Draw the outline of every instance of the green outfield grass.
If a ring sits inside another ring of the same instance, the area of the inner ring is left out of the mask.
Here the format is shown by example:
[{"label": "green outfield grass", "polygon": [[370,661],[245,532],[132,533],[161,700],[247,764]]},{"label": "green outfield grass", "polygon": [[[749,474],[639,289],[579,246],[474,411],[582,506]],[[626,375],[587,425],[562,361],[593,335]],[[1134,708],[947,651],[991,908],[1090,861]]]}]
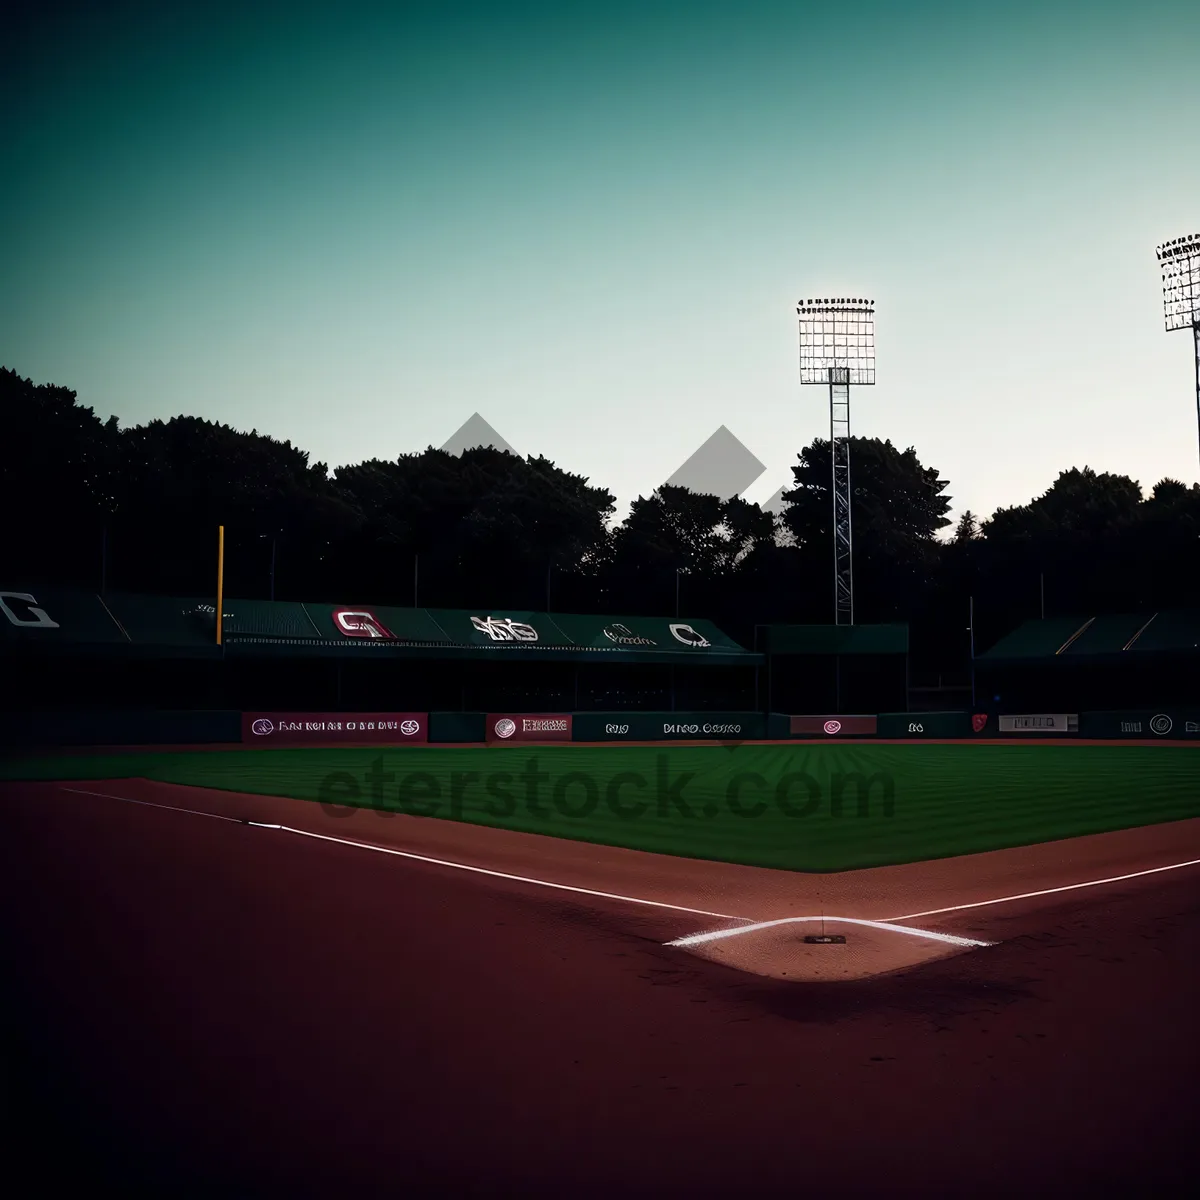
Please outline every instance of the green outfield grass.
[{"label": "green outfield grass", "polygon": [[938,858],[1200,816],[1200,749],[1106,746],[859,745],[822,743],[814,745],[681,748],[555,747],[240,750],[41,758],[0,762],[2,779],[91,779],[135,777],[336,804],[345,836],[369,840],[374,822],[405,812],[691,857],[807,871],[833,871]]}]

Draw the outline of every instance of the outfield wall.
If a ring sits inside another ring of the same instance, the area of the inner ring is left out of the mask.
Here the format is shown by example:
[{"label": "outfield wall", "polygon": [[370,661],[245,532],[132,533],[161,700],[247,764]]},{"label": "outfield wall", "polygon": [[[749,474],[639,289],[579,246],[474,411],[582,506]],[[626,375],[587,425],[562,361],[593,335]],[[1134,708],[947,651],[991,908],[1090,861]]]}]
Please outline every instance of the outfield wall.
[{"label": "outfield wall", "polygon": [[477,712],[251,713],[223,710],[167,711],[113,709],[84,711],[9,713],[0,724],[0,745],[7,749],[81,746],[246,744],[255,746],[373,742],[380,744],[499,744],[505,742],[713,742],[809,740],[937,740],[1073,738],[1084,740],[1200,740],[1200,708],[1165,707],[1159,710],[1119,710],[1073,714],[1022,714],[957,712],[856,714],[789,714],[742,711],[667,712],[487,713]]},{"label": "outfield wall", "polygon": [[1187,739],[1200,738],[1200,706],[1189,708],[1167,706],[1157,711],[1119,711],[1093,712],[1080,714],[1080,736],[1091,739],[1105,739],[1130,738],[1137,739],[1156,738]]}]

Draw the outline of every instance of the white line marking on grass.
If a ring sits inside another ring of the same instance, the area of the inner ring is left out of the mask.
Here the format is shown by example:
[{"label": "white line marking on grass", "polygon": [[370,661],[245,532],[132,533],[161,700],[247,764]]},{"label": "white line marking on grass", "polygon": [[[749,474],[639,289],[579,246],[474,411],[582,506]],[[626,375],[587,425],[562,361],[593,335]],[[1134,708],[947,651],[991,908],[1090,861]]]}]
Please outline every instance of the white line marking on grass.
[{"label": "white line marking on grass", "polygon": [[888,921],[901,921],[995,905],[1029,898],[1033,898],[1113,883],[1192,866],[1200,865],[1200,859],[1196,859],[1107,878],[1040,890],[983,901],[953,906],[895,917],[887,918]]},{"label": "white line marking on grass", "polygon": [[203,816],[262,829],[286,832],[319,840],[498,878],[569,892],[720,919],[749,922],[753,919],[682,906],[541,880],[431,857],[387,847],[315,833],[286,826],[236,818],[139,800],[112,794],[62,787],[64,791],[107,798],[135,804],[189,814]]},{"label": "white line marking on grass", "polygon": [[700,933],[677,939],[665,944],[674,947],[689,947],[793,923],[817,922],[850,924],[888,931],[964,947],[986,947],[996,943],[953,935],[895,925],[882,921],[830,916],[808,916],[785,918],[755,923],[740,928]]}]

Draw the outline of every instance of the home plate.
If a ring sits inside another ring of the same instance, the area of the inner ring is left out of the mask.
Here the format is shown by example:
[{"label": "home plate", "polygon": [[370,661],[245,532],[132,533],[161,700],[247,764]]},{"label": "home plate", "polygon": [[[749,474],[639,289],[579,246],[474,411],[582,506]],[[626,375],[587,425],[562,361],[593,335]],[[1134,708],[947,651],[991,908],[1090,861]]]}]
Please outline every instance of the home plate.
[{"label": "home plate", "polygon": [[[876,921],[828,917],[783,919],[682,937],[669,945],[732,968],[765,977],[802,982],[826,982],[859,980],[900,971],[991,944],[972,939]],[[804,934],[805,923],[820,921],[848,929],[847,934]]]}]

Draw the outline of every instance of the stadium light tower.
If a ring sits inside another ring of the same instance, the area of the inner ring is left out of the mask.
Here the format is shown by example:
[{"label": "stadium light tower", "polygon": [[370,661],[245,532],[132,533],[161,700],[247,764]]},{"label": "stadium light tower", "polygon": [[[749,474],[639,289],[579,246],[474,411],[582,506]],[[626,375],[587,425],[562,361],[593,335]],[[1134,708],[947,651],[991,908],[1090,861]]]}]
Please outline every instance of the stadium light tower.
[{"label": "stadium light tower", "polygon": [[1200,234],[1191,234],[1160,245],[1157,250],[1163,281],[1165,323],[1167,332],[1191,328],[1194,340],[1198,429],[1200,429]]},{"label": "stadium light tower", "polygon": [[800,329],[800,381],[802,385],[828,385],[830,400],[830,442],[832,471],[835,623],[842,626],[854,624],[850,466],[850,385],[875,383],[874,301],[842,298],[802,300],[797,307]]}]

